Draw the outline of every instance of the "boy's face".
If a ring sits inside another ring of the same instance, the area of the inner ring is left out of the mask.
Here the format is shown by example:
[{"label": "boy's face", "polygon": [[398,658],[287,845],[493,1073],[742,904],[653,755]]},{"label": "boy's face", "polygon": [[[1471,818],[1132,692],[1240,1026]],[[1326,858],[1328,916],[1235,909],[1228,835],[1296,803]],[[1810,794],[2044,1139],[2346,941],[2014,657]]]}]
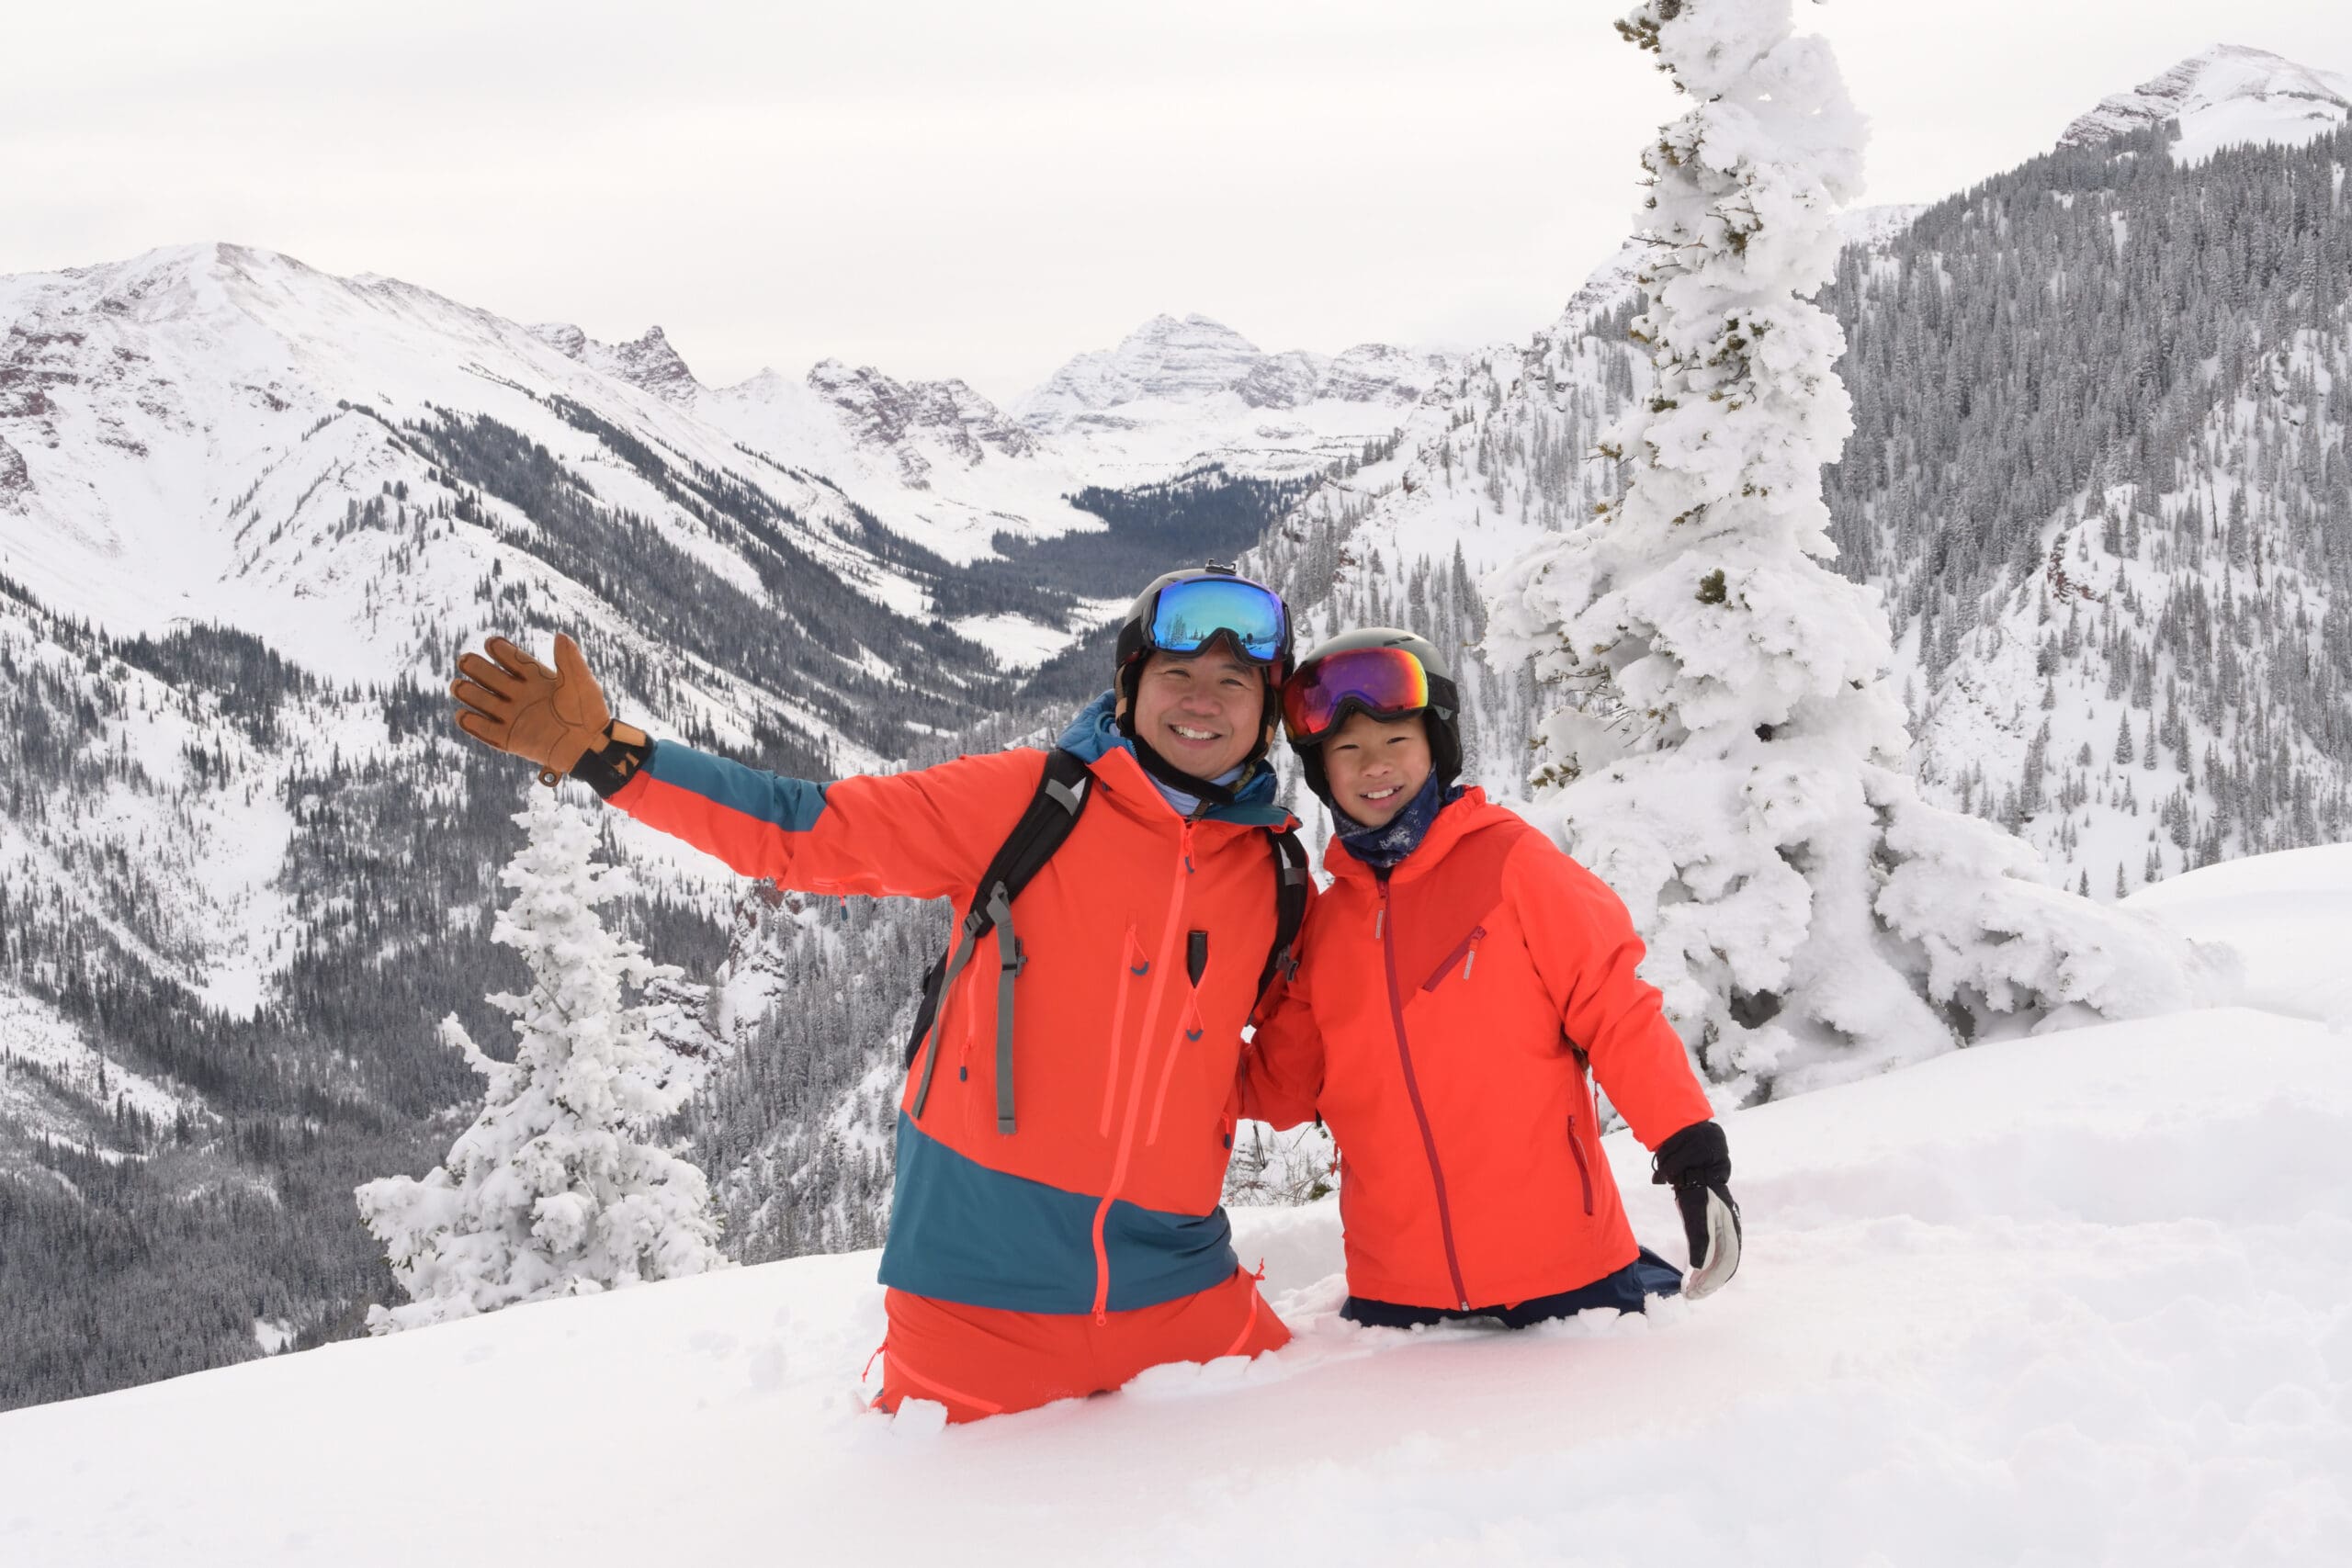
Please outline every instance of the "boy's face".
[{"label": "boy's face", "polygon": [[1430,775],[1433,764],[1422,715],[1416,713],[1387,721],[1356,711],[1322,742],[1322,760],[1334,807],[1354,821],[1372,828],[1386,826],[1419,792]]},{"label": "boy's face", "polygon": [[1221,639],[1198,653],[1184,656],[1156,650],[1148,657],[1138,677],[1134,716],[1136,733],[1178,769],[1197,778],[1213,779],[1241,763],[1257,746],[1262,733],[1266,684],[1261,669],[1232,653]]}]

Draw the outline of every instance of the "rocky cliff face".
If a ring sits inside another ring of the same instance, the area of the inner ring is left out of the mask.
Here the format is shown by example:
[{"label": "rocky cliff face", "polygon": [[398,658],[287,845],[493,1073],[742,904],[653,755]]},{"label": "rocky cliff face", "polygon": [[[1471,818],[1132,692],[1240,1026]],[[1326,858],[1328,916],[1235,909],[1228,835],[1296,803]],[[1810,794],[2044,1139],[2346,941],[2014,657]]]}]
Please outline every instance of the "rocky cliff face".
[{"label": "rocky cliff face", "polygon": [[1316,395],[1321,399],[1368,403],[1382,402],[1401,406],[1415,403],[1447,374],[1452,363],[1448,356],[1382,344],[1368,344],[1351,348],[1329,363]]},{"label": "rocky cliff face", "polygon": [[567,323],[545,323],[530,328],[532,333],[566,356],[682,406],[691,405],[700,389],[699,383],[657,324],[638,340],[619,344],[605,344],[588,337],[579,327]]},{"label": "rocky cliff face", "polygon": [[845,429],[862,445],[886,449],[894,457],[905,483],[915,488],[929,488],[933,464],[922,447],[931,444],[971,465],[985,461],[989,452],[1016,458],[1035,456],[1038,448],[1033,436],[961,379],[910,382],[897,381],[870,367],[853,368],[830,358],[814,366],[808,376],[808,386],[836,411]]}]

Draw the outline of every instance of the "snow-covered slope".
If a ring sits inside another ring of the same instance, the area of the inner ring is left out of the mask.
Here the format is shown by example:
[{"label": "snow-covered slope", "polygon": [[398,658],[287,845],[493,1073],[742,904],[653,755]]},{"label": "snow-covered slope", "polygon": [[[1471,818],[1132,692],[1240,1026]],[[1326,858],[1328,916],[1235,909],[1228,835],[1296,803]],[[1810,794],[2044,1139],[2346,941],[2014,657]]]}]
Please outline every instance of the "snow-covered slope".
[{"label": "snow-covered slope", "polygon": [[2352,842],[2220,863],[2142,889],[2122,902],[2196,941],[2225,942],[2236,950],[2244,965],[2245,1002],[2273,1013],[2327,1023],[2340,1034],[2352,1036],[2352,970],[2343,963],[2352,928]]},{"label": "snow-covered slope", "polygon": [[1035,539],[1102,527],[1100,519],[1071,507],[1067,496],[1099,479],[1080,470],[962,381],[899,381],[871,367],[853,367],[827,359],[797,380],[769,369],[730,388],[697,390],[693,403],[699,416],[749,447],[818,472],[888,526],[953,562],[963,563],[989,555],[996,534]]},{"label": "snow-covered slope", "polygon": [[[1511,1335],[1478,1325],[1403,1335],[1343,1325],[1335,1205],[1238,1213],[1237,1243],[1298,1338],[1268,1359],[1156,1370],[1118,1393],[945,1431],[920,1403],[894,1419],[865,1411],[860,1370],[884,1330],[872,1253],[804,1259],[570,1302],[0,1416],[9,1558],[55,1568],[211,1564],[737,1561],[788,1551],[815,1562],[1197,1562],[1232,1556],[1374,1562],[2167,1563],[2333,1562],[2352,1511],[2352,1050],[2319,1024],[2251,1009],[2113,1025],[1980,1048],[1728,1119],[1748,1240],[1740,1278],[1710,1302]],[[2231,867],[2231,897],[2263,897],[2352,943],[2330,864],[2303,852]],[[1679,1231],[1640,1152],[1618,1134],[1606,1144],[1642,1235],[1679,1258]]]},{"label": "snow-covered slope", "polygon": [[[519,573],[547,604],[592,627],[605,620],[580,584],[535,568],[511,536],[542,531],[519,507],[492,492],[476,518],[404,527],[462,488],[406,426],[489,416],[575,475],[599,502],[651,521],[669,545],[736,587],[758,591],[758,556],[594,429],[609,425],[681,469],[700,467],[761,491],[793,515],[784,529],[793,547],[891,615],[922,615],[923,591],[857,542],[858,522],[840,493],[811,474],[760,463],[678,406],[692,380],[659,333],[611,351],[558,329],[529,330],[394,279],[330,276],[285,255],[226,244],[166,249],[115,265],[0,279],[0,429],[24,475],[0,501],[0,568],[57,613],[86,618],[110,634],[160,633],[185,619],[227,624],[260,636],[307,669],[338,680],[389,682],[441,664],[455,635],[481,623],[480,584],[494,567]],[[356,508],[392,493],[401,504],[394,525],[336,533]]]},{"label": "snow-covered slope", "polygon": [[2059,141],[2062,147],[2090,146],[2177,119],[2180,133],[2170,148],[2173,160],[2183,164],[2200,161],[2222,147],[2257,142],[2301,144],[2339,129],[2352,114],[2352,77],[2301,65],[2270,52],[2242,46],[2220,45],[2182,62],[2130,92],[2111,96],[2071,123]]},{"label": "snow-covered slope", "polygon": [[[1082,382],[1086,423],[1012,419],[960,380],[910,382],[829,359],[797,379],[767,371],[730,389],[704,388],[657,326],[631,344],[603,344],[567,322],[526,327],[391,278],[331,276],[278,254],[230,245],[194,245],[70,272],[0,277],[0,568],[53,608],[116,632],[161,631],[181,617],[219,620],[291,645],[304,666],[339,679],[386,681],[413,669],[419,648],[440,645],[495,555],[465,533],[400,569],[407,615],[395,628],[370,613],[365,550],[323,550],[318,529],[393,483],[430,491],[429,462],[401,462],[399,428],[435,409],[494,418],[582,476],[606,502],[665,525],[673,543],[749,585],[757,572],[556,400],[658,450],[769,492],[802,524],[795,543],[890,613],[927,615],[926,586],[861,534],[865,516],[954,564],[990,556],[996,536],[1044,539],[1103,526],[1067,499],[1087,486],[1146,484],[1213,463],[1239,474],[1315,472],[1387,435],[1443,361],[1381,344],[1324,355],[1264,355],[1215,323],[1159,319],[1108,355],[1084,356],[1047,388]],[[1017,625],[969,617],[970,632],[1030,662],[1086,629],[1053,617]]]}]

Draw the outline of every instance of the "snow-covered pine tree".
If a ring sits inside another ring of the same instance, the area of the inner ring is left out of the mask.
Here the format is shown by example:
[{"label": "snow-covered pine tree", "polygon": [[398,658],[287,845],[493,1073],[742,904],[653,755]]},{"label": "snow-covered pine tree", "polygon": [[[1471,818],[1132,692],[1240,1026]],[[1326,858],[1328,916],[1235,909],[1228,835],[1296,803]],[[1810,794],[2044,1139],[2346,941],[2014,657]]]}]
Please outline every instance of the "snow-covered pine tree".
[{"label": "snow-covered pine tree", "polygon": [[[725,1266],[704,1172],[654,1143],[655,1129],[690,1096],[720,1044],[695,1026],[673,983],[679,973],[605,929],[596,908],[627,890],[626,870],[595,863],[596,824],[551,792],[534,790],[531,807],[515,819],[528,828],[528,841],[500,874],[514,897],[497,918],[492,939],[520,951],[533,980],[528,995],[494,994],[488,999],[514,1018],[519,1047],[511,1066],[486,1056],[452,1015],[441,1024],[442,1038],[487,1080],[484,1107],[441,1165],[420,1179],[390,1176],[356,1190],[364,1224],[387,1247],[393,1273],[412,1299],[406,1305],[372,1308],[368,1326],[378,1334],[462,1318],[525,1302],[697,1274]],[[648,989],[650,999],[628,1004],[624,987]]]},{"label": "snow-covered pine tree", "polygon": [[1488,652],[1498,667],[1522,659],[1575,698],[1539,729],[1538,816],[1625,898],[1651,947],[1645,972],[1721,1098],[1734,1101],[1795,1090],[1926,1057],[1995,1030],[2023,1031],[2070,1003],[2120,1017],[2186,1006],[2195,965],[2184,945],[2146,922],[2035,883],[2029,848],[1984,822],[1927,807],[1905,770],[1905,715],[1886,680],[1893,650],[1878,593],[1836,574],[1820,473],[1850,434],[1849,399],[1835,370],[1844,335],[1812,299],[1833,276],[1839,248],[1832,209],[1860,188],[1862,132],[1826,39],[1792,34],[1790,0],[1648,0],[1618,27],[1696,102],[1645,149],[1648,308],[1631,329],[1655,362],[1655,386],[1601,450],[1625,465],[1625,490],[1590,522],[1494,575]]}]

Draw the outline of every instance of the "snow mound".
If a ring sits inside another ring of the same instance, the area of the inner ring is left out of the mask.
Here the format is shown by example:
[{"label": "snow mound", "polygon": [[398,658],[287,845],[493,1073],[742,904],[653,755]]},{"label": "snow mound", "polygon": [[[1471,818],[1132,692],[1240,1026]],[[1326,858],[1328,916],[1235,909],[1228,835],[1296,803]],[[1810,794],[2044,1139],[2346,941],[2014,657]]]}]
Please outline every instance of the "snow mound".
[{"label": "snow mound", "polygon": [[2352,971],[2342,960],[2352,945],[2352,844],[2334,844],[2225,862],[2152,885],[2122,901],[2127,908],[2149,915],[2191,940],[2233,948],[2245,965],[2244,1001],[2266,1010],[2301,1019],[2352,1021]]},{"label": "snow mound", "polygon": [[[1343,1325],[1335,1206],[1238,1213],[1238,1243],[1299,1337],[1272,1358],[1156,1370],[1119,1393],[952,1430],[922,1408],[895,1421],[865,1410],[858,1370],[883,1334],[873,1254],[809,1258],[508,1312],[0,1416],[9,1560],[47,1564],[407,1563],[435,1553],[474,1562],[763,1561],[788,1544],[805,1561],[1007,1562],[1213,1561],[1238,1549],[1269,1561],[1808,1563],[2323,1562],[2352,1520],[2352,1051],[2315,1024],[2238,1010],[2121,1023],[1958,1052],[1904,1072],[1737,1113],[1729,1120],[1749,1239],[1739,1280],[1709,1303],[1510,1335],[1477,1327],[1397,1335]],[[1679,1256],[1670,1212],[1622,1135],[1609,1146],[1642,1234]]]},{"label": "snow mound", "polygon": [[2257,142],[2300,145],[2337,130],[2352,113],[2352,78],[2300,65],[2266,51],[2222,44],[2186,60],[2128,93],[2111,96],[2071,124],[2060,140],[2060,147],[2092,145],[2174,119],[2180,121],[2180,135],[2170,150],[2175,163],[2185,164],[2199,162],[2226,146]]}]

